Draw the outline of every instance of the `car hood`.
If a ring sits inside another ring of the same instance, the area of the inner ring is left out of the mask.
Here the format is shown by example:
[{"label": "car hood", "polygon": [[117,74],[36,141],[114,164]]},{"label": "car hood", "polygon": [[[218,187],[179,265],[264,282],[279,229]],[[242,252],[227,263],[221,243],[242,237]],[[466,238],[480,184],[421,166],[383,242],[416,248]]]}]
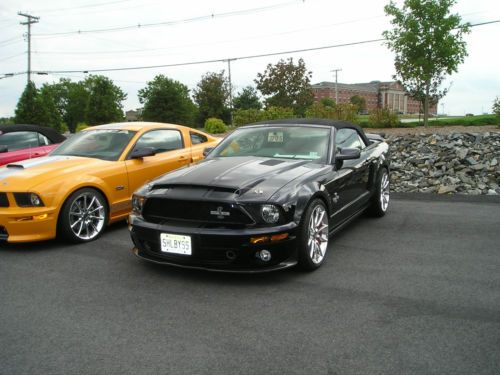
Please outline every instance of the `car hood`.
[{"label": "car hood", "polygon": [[194,166],[170,173],[154,181],[151,187],[155,191],[172,197],[189,191],[193,194],[192,198],[218,199],[229,196],[247,200],[266,201],[286,185],[306,174],[321,167],[321,165],[302,160],[288,160],[269,158],[243,157],[222,157],[220,158],[208,159]]},{"label": "car hood", "polygon": [[0,185],[2,191],[29,191],[39,185],[47,181],[52,181],[59,179],[73,178],[77,176],[88,174],[89,171],[97,171],[102,167],[104,163],[111,163],[108,161],[104,161],[99,159],[70,156],[48,156],[8,164],[0,169]]}]

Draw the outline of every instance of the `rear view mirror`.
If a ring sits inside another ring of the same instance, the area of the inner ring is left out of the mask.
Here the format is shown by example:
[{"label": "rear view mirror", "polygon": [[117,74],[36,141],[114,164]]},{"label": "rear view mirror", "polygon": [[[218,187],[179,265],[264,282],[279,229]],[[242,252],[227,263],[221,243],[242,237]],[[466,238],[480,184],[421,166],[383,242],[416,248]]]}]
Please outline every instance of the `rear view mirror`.
[{"label": "rear view mirror", "polygon": [[206,147],[203,151],[203,155],[204,157],[208,156],[208,154],[215,148],[213,147]]},{"label": "rear view mirror", "polygon": [[360,158],[361,154],[361,151],[357,148],[343,148],[335,155],[335,159],[338,160],[351,160]]},{"label": "rear view mirror", "polygon": [[152,147],[143,147],[145,148],[135,149],[134,149],[130,155],[130,158],[133,159],[140,159],[144,157],[153,156],[156,154],[156,150]]}]

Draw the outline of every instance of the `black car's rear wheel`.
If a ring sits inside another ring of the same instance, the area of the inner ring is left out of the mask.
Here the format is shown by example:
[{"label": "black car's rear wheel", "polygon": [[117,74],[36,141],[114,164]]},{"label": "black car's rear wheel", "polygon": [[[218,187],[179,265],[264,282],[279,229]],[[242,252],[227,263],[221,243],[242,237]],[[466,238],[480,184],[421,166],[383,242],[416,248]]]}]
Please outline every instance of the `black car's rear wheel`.
[{"label": "black car's rear wheel", "polygon": [[328,245],[328,213],[324,204],[320,199],[314,199],[306,210],[300,231],[298,254],[300,267],[306,270],[314,270],[321,266],[325,258]]},{"label": "black car's rear wheel", "polygon": [[95,189],[85,188],[76,191],[66,200],[61,211],[59,219],[59,226],[60,234],[68,240],[72,242],[86,242],[94,240],[101,235],[105,228],[108,217],[106,201],[103,195]]},{"label": "black car's rear wheel", "polygon": [[384,216],[389,206],[390,194],[390,183],[388,171],[383,167],[379,172],[379,173],[375,187],[375,191],[373,195],[371,204],[370,208],[370,212],[373,216],[380,217]]}]

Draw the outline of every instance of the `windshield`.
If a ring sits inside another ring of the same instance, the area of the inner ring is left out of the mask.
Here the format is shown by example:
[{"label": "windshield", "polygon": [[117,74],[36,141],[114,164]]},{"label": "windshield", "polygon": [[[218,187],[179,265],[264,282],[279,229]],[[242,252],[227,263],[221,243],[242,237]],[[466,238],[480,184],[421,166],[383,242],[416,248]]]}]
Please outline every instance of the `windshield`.
[{"label": "windshield", "polygon": [[220,145],[216,147],[209,157],[259,156],[257,157],[283,158],[288,158],[310,160],[320,163],[325,163],[328,155],[328,146],[330,135],[330,129],[306,126],[262,127],[245,129],[241,128],[237,130],[226,138]]},{"label": "windshield", "polygon": [[51,155],[77,156],[95,158],[113,161],[118,159],[126,146],[135,133],[134,131],[124,130],[116,130],[102,129],[100,130],[91,130],[81,132],[71,137],[50,153]]}]

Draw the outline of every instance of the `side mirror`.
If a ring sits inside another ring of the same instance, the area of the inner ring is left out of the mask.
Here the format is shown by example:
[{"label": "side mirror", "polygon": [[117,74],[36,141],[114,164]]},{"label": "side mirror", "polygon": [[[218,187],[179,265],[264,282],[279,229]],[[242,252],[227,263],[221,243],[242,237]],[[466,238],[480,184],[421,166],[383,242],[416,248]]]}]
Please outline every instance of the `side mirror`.
[{"label": "side mirror", "polygon": [[154,156],[156,154],[156,150],[152,147],[143,147],[145,148],[135,149],[134,149],[130,155],[130,158],[133,159],[139,159],[150,156]]},{"label": "side mirror", "polygon": [[344,160],[351,160],[360,158],[361,154],[361,151],[357,148],[343,148],[335,155],[335,159],[343,161]]},{"label": "side mirror", "polygon": [[203,155],[204,157],[208,156],[210,152],[215,148],[213,147],[206,147],[203,151]]},{"label": "side mirror", "polygon": [[5,145],[0,145],[0,153],[3,153],[8,152],[8,147]]}]

